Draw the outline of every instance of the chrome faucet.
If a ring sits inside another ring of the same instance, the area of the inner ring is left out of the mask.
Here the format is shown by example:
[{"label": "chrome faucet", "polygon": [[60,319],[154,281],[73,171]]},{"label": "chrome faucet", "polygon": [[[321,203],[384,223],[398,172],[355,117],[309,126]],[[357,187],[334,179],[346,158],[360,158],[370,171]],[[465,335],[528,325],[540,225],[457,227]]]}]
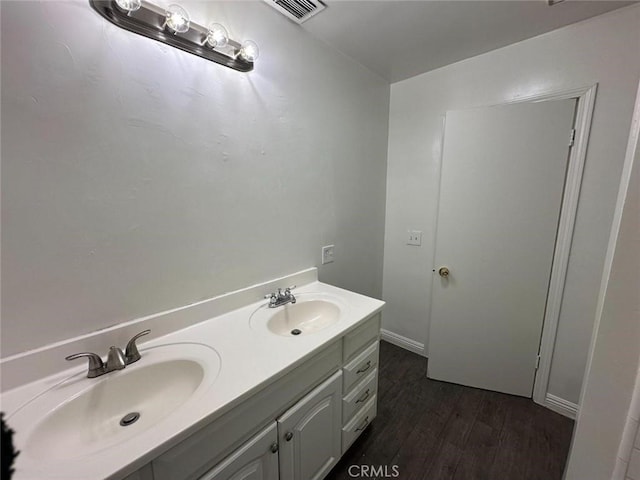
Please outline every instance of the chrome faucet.
[{"label": "chrome faucet", "polygon": [[295,296],[291,292],[291,290],[297,288],[295,285],[288,287],[283,291],[279,287],[277,293],[273,293],[265,295],[265,299],[269,299],[269,308],[274,308],[290,303],[295,304],[296,300]]},{"label": "chrome faucet", "polygon": [[68,361],[86,357],[88,358],[88,369],[87,378],[94,378],[116,370],[124,369],[128,365],[135,362],[142,357],[137,349],[136,340],[142,336],[149,334],[151,330],[144,330],[133,337],[127,344],[124,353],[120,348],[113,346],[110,347],[106,363],[103,362],[100,356],[94,353],[86,352],[78,353],[70,355],[64,358]]}]

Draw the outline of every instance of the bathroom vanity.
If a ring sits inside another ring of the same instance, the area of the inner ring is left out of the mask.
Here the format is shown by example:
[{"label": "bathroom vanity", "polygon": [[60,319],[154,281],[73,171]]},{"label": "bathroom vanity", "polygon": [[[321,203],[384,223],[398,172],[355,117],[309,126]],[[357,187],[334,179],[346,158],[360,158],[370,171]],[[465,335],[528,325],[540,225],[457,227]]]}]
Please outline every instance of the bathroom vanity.
[{"label": "bathroom vanity", "polygon": [[[86,379],[86,367],[51,375],[3,393],[3,401],[21,453],[16,464],[15,480],[57,478],[76,479],[99,478],[137,480],[295,480],[322,479],[376,416],[379,340],[382,302],[312,280],[294,290],[296,302],[270,309],[266,300],[236,306],[250,298],[263,297],[265,289],[285,285],[290,277],[240,291],[216,301],[231,310],[140,344],[141,360],[123,369],[94,379]],[[130,410],[139,410],[140,420],[128,426],[117,425],[120,416],[128,414]],[[154,330],[154,318],[149,318],[134,327]],[[112,391],[129,390],[131,399],[121,401]],[[111,398],[115,406],[106,404],[97,411],[91,411],[103,398]],[[155,319],[157,329],[167,328],[159,319]],[[55,448],[45,449],[54,442]]]},{"label": "bathroom vanity", "polygon": [[380,314],[376,314],[354,330],[333,342],[319,353],[190,437],[152,461],[150,466],[131,476],[128,480],[152,478],[156,480],[217,480],[242,478],[294,480],[319,479],[329,472],[346,450],[375,417]]}]

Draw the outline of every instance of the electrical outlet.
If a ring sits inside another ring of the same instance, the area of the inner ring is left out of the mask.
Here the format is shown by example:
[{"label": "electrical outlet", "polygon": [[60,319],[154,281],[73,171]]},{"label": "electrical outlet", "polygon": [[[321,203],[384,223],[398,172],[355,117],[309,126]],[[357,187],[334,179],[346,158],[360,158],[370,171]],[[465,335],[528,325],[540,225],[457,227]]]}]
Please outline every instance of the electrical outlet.
[{"label": "electrical outlet", "polygon": [[421,245],[422,237],[422,231],[413,230],[409,230],[411,231],[408,231],[407,241],[407,245],[419,246]]},{"label": "electrical outlet", "polygon": [[327,245],[322,248],[322,264],[326,264],[334,262],[334,245]]}]

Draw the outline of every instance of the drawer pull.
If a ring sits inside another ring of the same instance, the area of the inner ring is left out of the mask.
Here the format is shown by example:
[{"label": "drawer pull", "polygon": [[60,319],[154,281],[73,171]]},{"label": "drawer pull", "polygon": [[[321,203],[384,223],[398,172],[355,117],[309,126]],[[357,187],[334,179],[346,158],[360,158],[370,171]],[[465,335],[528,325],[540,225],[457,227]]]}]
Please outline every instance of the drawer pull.
[{"label": "drawer pull", "polygon": [[368,362],[367,360],[366,366],[357,370],[356,373],[357,374],[359,374],[365,372],[371,368],[371,360],[369,360]]},{"label": "drawer pull", "polygon": [[359,427],[355,429],[356,432],[364,430],[368,425],[369,421],[369,416],[367,416],[363,421]]},{"label": "drawer pull", "polygon": [[364,402],[365,400],[369,398],[370,393],[370,389],[367,389],[364,393],[360,398],[356,400],[356,404]]}]

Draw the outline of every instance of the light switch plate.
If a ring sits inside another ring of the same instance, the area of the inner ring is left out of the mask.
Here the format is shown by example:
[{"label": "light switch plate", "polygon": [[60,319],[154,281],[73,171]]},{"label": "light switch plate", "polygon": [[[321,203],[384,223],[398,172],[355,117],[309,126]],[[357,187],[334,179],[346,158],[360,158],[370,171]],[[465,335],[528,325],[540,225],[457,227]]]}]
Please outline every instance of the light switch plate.
[{"label": "light switch plate", "polygon": [[407,245],[420,246],[421,246],[422,236],[422,231],[413,230],[409,230],[408,232],[407,241]]},{"label": "light switch plate", "polygon": [[327,245],[322,248],[322,264],[326,264],[334,262],[334,245]]}]

